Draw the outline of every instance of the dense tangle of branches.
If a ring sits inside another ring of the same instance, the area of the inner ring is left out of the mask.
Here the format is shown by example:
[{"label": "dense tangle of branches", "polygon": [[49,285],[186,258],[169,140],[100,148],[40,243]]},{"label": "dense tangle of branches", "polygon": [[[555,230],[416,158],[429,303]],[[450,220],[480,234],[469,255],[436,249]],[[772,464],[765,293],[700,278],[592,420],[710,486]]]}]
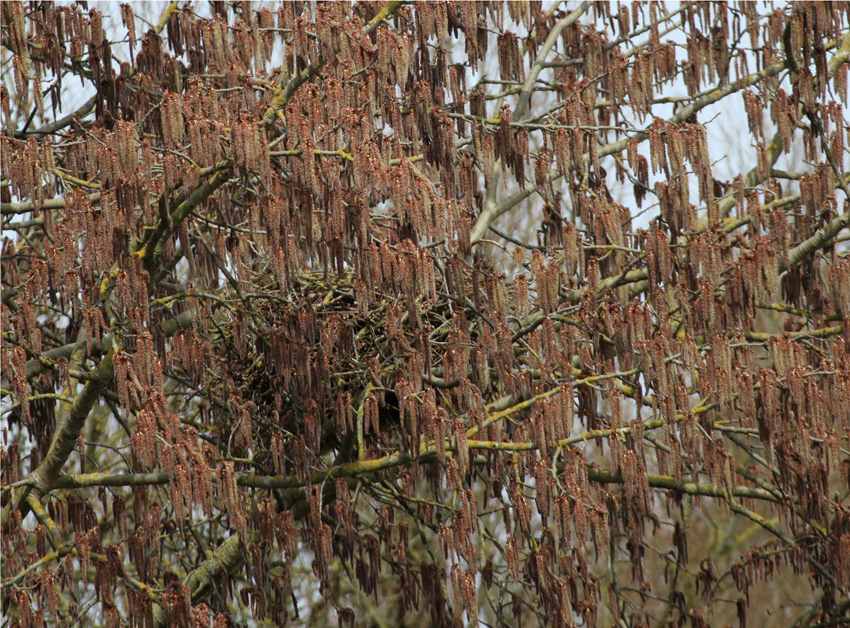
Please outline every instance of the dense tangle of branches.
[{"label": "dense tangle of branches", "polygon": [[[5,625],[190,626],[385,621],[389,624],[590,626],[837,625],[850,614],[850,330],[850,279],[846,109],[850,11],[847,2],[810,2],[767,8],[761,3],[389,2],[344,3],[171,2],[150,25],[122,4],[119,23],[84,4],[2,3],[2,483],[2,605]],[[731,122],[742,145],[753,145],[754,163],[726,178],[717,160],[717,130]],[[772,599],[764,583],[786,582],[790,598]],[[81,84],[93,97],[69,104]]]}]

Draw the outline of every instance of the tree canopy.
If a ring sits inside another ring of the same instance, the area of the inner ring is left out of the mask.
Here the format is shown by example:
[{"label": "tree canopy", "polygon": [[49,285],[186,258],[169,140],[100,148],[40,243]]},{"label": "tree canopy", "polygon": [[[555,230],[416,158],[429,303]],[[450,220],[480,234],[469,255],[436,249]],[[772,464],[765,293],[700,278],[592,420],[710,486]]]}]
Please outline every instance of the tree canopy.
[{"label": "tree canopy", "polygon": [[850,178],[846,170],[849,3],[401,2],[99,4],[2,2],[2,435],[2,626],[230,626],[292,625],[574,626],[835,626],[850,616]]}]

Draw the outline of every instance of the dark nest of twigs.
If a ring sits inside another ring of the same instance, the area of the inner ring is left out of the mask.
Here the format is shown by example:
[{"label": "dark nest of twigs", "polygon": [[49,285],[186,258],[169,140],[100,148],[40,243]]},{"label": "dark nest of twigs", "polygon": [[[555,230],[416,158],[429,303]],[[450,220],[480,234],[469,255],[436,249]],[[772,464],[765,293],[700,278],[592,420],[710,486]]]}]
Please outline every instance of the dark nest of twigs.
[{"label": "dark nest of twigs", "polygon": [[208,370],[214,374],[206,383],[209,403],[223,412],[209,412],[220,442],[227,442],[233,459],[246,459],[254,450],[253,462],[266,470],[286,473],[283,450],[304,449],[317,457],[335,451],[335,463],[351,460],[358,445],[374,453],[405,449],[420,441],[421,426],[410,425],[411,416],[399,411],[398,389],[418,395],[426,388],[466,406],[472,385],[479,409],[483,398],[504,388],[491,380],[486,347],[478,347],[481,331],[489,339],[496,337],[489,317],[490,299],[503,292],[504,280],[493,276],[489,292],[482,281],[474,304],[464,287],[476,271],[468,267],[455,269],[452,283],[435,277],[429,291],[391,291],[368,287],[352,272],[341,274],[302,273],[284,289],[272,278],[266,286],[255,286],[251,297],[232,298],[217,316],[222,342],[206,349],[216,351]]}]

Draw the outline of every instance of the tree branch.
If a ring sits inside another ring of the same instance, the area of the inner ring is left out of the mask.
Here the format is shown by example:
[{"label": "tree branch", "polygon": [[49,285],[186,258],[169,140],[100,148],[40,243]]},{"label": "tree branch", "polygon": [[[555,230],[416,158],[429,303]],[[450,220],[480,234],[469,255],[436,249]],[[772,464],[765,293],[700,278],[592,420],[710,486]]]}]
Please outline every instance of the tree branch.
[{"label": "tree branch", "polygon": [[796,265],[816,251],[829,245],[832,239],[842,230],[850,226],[850,212],[847,212],[835,218],[828,224],[811,237],[789,251],[788,256],[788,263],[779,262],[779,271],[783,272]]},{"label": "tree branch", "polygon": [[[667,124],[680,124],[702,109],[721,100],[731,94],[771,77],[775,76],[785,68],[785,62],[779,62],[769,67],[729,84],[719,86],[704,96],[691,103],[667,120]],[[485,207],[472,228],[470,238],[473,244],[481,240],[492,222],[537,191],[537,184],[530,183],[520,191],[512,195],[500,203]],[[597,149],[599,157],[609,156],[623,151],[628,147],[629,140],[626,139],[611,143]],[[645,141],[649,136],[648,131],[639,131],[632,136],[639,142]],[[553,170],[547,177],[547,181],[551,183],[563,177],[557,170]]]},{"label": "tree branch", "polygon": [[99,398],[101,393],[113,377],[113,366],[111,350],[101,361],[92,378],[87,383],[71,408],[67,417],[58,430],[47,454],[41,463],[31,474],[31,483],[19,489],[13,499],[7,504],[2,513],[2,526],[6,528],[10,511],[14,509],[20,510],[25,515],[25,505],[28,497],[34,488],[41,496],[51,490],[68,458],[75,448],[79,436],[92,409]]},{"label": "tree branch", "polygon": [[587,10],[593,4],[589,0],[585,0],[580,6],[559,21],[551,31],[531,67],[526,81],[522,87],[516,107],[514,111],[513,118],[519,121],[523,120],[528,112],[531,98],[537,79],[544,68],[546,59],[563,31],[577,21]]},{"label": "tree branch", "polygon": [[[299,87],[318,74],[325,62],[324,58],[315,62],[290,79],[285,86],[277,90],[262,118],[263,123],[268,130],[272,127],[276,118],[283,116],[283,111],[290,100]],[[405,2],[400,0],[391,0],[386,2],[379,12],[363,27],[363,33],[367,35],[371,34],[395,12]]]}]

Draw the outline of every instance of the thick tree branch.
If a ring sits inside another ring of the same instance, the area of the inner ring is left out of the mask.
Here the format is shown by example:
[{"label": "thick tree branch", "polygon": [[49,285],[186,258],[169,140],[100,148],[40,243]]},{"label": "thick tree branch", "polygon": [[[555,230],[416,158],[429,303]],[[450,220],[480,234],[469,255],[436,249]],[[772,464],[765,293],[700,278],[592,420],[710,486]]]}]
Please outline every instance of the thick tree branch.
[{"label": "thick tree branch", "polygon": [[222,571],[232,576],[244,561],[244,554],[239,536],[235,534],[229,538],[214,552],[212,556],[203,563],[189,575],[185,582],[189,589],[193,604],[198,604],[210,594],[220,579]]},{"label": "thick tree branch", "polygon": [[[785,62],[779,62],[730,84],[722,85],[683,108],[667,120],[668,124],[680,124],[704,108],[715,103],[732,94],[778,74],[785,69]],[[480,241],[494,221],[537,191],[537,184],[531,183],[499,203],[485,208],[477,219],[470,233],[471,243]],[[624,151],[628,146],[630,140],[624,139],[598,148],[599,157],[609,156]],[[639,143],[649,139],[649,131],[639,131],[633,135]],[[551,183],[559,180],[562,176],[556,169],[547,176],[547,181]]]},{"label": "thick tree branch", "polygon": [[24,515],[26,500],[34,488],[40,496],[52,490],[53,484],[59,476],[69,456],[73,452],[88,416],[100,397],[101,393],[113,377],[112,353],[110,352],[102,359],[91,380],[86,383],[57,432],[44,460],[40,464],[30,475],[31,483],[17,491],[13,499],[3,508],[2,519],[3,528],[7,526],[10,509],[21,510]]},{"label": "thick tree branch", "polygon": [[796,265],[817,251],[828,246],[840,231],[850,226],[850,211],[849,211],[835,218],[828,224],[808,239],[792,249],[788,253],[788,260],[787,264],[781,261],[778,263],[779,271],[783,272]]},{"label": "thick tree branch", "polygon": [[149,274],[152,287],[158,280],[158,261],[168,239],[179,227],[180,223],[203,202],[209,198],[229,180],[233,163],[228,160],[216,165],[214,174],[207,180],[198,185],[190,194],[171,211],[167,210],[165,199],[161,199],[160,217],[155,227],[149,230],[146,235],[133,245],[133,254],[140,258]]},{"label": "thick tree branch", "polygon": [[[3,215],[13,215],[29,213],[35,211],[35,205],[31,202],[10,202],[0,204],[0,212]],[[40,210],[57,210],[66,208],[66,202],[64,198],[49,199],[42,202],[39,207]],[[89,202],[93,204],[99,203],[101,198],[101,193],[97,192],[89,195]]]},{"label": "thick tree branch", "polygon": [[[318,74],[325,63],[325,59],[321,59],[310,65],[288,81],[285,86],[278,88],[269,106],[264,113],[262,120],[266,128],[270,129],[277,118],[283,118],[283,112],[286,106],[299,87]],[[363,33],[370,36],[380,25],[384,23],[405,3],[401,0],[391,0],[386,2],[377,14],[363,28]]]},{"label": "thick tree branch", "polygon": [[516,107],[513,114],[514,119],[521,121],[525,118],[529,110],[532,95],[537,79],[544,68],[546,59],[563,31],[577,21],[591,6],[592,2],[586,0],[577,8],[559,21],[550,32],[530,69],[527,79],[521,89]]}]

